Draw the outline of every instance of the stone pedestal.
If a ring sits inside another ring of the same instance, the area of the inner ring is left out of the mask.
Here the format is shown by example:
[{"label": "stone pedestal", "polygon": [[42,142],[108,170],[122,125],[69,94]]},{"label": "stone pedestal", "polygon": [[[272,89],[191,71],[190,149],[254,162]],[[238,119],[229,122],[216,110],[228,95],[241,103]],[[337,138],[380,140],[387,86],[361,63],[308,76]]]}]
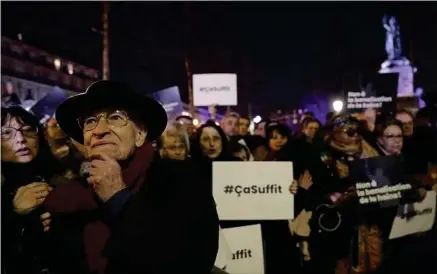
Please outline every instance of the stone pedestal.
[{"label": "stone pedestal", "polygon": [[398,79],[398,83],[397,96],[400,97],[414,97],[414,74],[417,70],[415,67],[411,66],[408,60],[399,60],[396,62],[389,62],[387,61],[383,63],[379,72],[381,74],[397,73],[399,75]]},{"label": "stone pedestal", "polygon": [[396,101],[397,106],[397,110],[406,109],[412,112],[412,113],[416,113],[418,110],[419,109],[418,98],[414,96],[409,96],[407,97],[398,97]]}]

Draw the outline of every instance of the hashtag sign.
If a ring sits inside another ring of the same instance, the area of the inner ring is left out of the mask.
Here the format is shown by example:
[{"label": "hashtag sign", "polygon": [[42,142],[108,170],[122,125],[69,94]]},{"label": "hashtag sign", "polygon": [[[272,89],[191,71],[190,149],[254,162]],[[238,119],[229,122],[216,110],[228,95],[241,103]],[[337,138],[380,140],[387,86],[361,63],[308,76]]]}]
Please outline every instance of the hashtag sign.
[{"label": "hashtag sign", "polygon": [[224,193],[227,194],[231,194],[233,193],[233,189],[234,187],[232,185],[228,185],[224,187]]}]

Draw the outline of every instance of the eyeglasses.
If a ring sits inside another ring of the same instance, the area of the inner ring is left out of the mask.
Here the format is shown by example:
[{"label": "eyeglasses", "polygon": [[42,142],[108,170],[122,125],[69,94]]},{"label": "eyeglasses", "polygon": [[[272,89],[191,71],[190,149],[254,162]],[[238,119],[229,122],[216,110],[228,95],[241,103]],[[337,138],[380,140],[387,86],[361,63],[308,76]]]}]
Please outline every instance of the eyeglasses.
[{"label": "eyeglasses", "polygon": [[89,116],[82,119],[78,119],[79,126],[80,126],[83,131],[90,131],[96,128],[102,117],[103,118],[104,118],[106,122],[109,126],[116,127],[122,127],[126,125],[129,119],[128,115],[125,112],[116,110],[118,111],[116,111],[104,114],[103,113],[96,116]]},{"label": "eyeglasses", "polygon": [[33,128],[28,125],[26,125],[18,129],[13,127],[2,127],[1,130],[1,139],[5,141],[15,138],[17,132],[20,131],[23,136],[32,138],[36,138],[38,133],[38,129],[37,127]]}]

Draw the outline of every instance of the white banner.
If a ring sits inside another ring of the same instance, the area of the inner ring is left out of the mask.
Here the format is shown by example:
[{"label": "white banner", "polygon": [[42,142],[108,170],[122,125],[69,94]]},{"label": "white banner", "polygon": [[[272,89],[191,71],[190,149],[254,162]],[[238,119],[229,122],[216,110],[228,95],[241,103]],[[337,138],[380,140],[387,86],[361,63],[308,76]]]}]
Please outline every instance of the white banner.
[{"label": "white banner", "polygon": [[260,225],[247,226],[224,229],[223,232],[232,253],[232,257],[227,266],[222,268],[225,271],[232,274],[264,274],[264,258],[262,237]]},{"label": "white banner", "polygon": [[220,220],[288,220],[294,218],[294,197],[288,190],[293,180],[293,166],[292,162],[213,162],[213,193],[217,206],[217,210]]},{"label": "white banner", "polygon": [[224,106],[237,106],[237,74],[193,74],[193,100],[194,106],[209,106],[213,105]]},{"label": "white banner", "polygon": [[436,193],[433,191],[428,191],[425,199],[421,202],[416,203],[412,204],[403,205],[399,205],[398,209],[398,213],[394,220],[392,228],[389,239],[394,239],[413,234],[427,231],[431,229],[433,225],[435,220],[436,208]]}]

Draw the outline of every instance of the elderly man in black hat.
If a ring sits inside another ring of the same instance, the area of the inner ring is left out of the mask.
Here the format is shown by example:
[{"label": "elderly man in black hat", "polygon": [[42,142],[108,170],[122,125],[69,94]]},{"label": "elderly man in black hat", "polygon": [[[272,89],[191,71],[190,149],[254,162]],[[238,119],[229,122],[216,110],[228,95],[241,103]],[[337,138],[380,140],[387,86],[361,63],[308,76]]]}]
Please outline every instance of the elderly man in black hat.
[{"label": "elderly man in black hat", "polygon": [[45,208],[52,216],[50,230],[53,247],[53,268],[56,273],[115,273],[175,274],[183,272],[201,274],[210,273],[213,267],[218,247],[218,219],[212,195],[187,162],[166,160],[153,160],[153,148],[151,142],[158,137],[166,127],[167,117],[163,107],[154,100],[137,93],[126,84],[109,81],[98,81],[90,86],[86,92],[70,98],[62,103],[56,111],[56,117],[60,126],[68,136],[85,146],[90,163],[86,180],[69,182],[54,189],[44,203]]}]

